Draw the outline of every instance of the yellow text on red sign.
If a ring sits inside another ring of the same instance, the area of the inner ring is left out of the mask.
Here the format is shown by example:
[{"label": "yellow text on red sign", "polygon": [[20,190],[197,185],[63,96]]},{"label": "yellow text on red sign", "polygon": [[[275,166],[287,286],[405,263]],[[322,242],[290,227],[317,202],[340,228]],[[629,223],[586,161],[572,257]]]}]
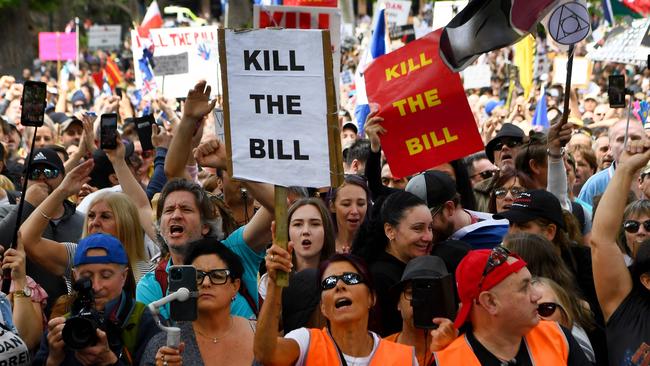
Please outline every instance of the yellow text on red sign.
[{"label": "yellow text on red sign", "polygon": [[408,139],[405,143],[410,156],[411,156],[448,144],[459,140],[458,135],[452,135],[447,127],[443,127],[439,132],[431,131],[420,136]]},{"label": "yellow text on red sign", "polygon": [[406,75],[411,72],[415,71],[421,68],[432,64],[433,62],[431,58],[427,58],[424,52],[419,54],[419,58],[409,58],[405,61],[402,61],[396,64],[391,67],[385,69],[386,81],[389,81]]},{"label": "yellow text on red sign", "polygon": [[408,113],[414,113],[440,105],[442,102],[439,98],[438,93],[438,89],[434,88],[418,94],[401,99],[392,103],[392,105],[398,109],[400,116],[404,116]]}]

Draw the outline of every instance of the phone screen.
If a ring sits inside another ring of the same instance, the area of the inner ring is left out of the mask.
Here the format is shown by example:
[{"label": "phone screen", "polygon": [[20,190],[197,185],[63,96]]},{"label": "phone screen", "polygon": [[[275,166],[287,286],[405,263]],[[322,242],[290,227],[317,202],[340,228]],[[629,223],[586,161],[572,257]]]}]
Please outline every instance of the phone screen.
[{"label": "phone screen", "polygon": [[622,75],[610,75],[609,78],[608,96],[609,102],[611,108],[625,108],[625,77]]},{"label": "phone screen", "polygon": [[39,127],[43,125],[44,119],[44,114],[46,103],[46,85],[42,82],[27,81],[24,85],[23,92],[22,101],[21,124],[25,126],[30,126]]},{"label": "phone screen", "polygon": [[[170,294],[183,287],[187,289],[192,293],[196,293],[197,289],[196,269],[190,265],[172,265],[169,270],[169,292]],[[197,298],[192,296],[187,300],[182,302],[174,300],[170,304],[170,319],[176,321],[193,321],[197,319]]]},{"label": "phone screen", "polygon": [[101,117],[100,135],[101,149],[113,149],[117,148],[117,114],[110,113],[108,114],[103,114]]},{"label": "phone screen", "polygon": [[411,304],[413,308],[414,325],[418,328],[429,329],[436,329],[437,325],[432,322],[433,318],[440,317],[454,320],[456,311],[453,277],[449,274],[440,278],[434,279],[414,279],[412,283],[412,297]]},{"label": "phone screen", "polygon": [[143,151],[152,150],[154,149],[151,138],[152,134],[152,125],[156,122],[152,114],[151,114],[138,118],[136,118],[135,122],[138,135]]}]

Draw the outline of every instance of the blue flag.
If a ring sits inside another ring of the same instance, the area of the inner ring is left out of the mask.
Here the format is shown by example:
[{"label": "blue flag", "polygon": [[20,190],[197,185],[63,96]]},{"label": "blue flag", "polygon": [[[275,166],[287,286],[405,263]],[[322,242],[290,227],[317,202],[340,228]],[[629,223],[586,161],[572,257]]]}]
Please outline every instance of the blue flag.
[{"label": "blue flag", "polygon": [[550,126],[547,113],[547,101],[545,89],[543,86],[540,94],[540,98],[535,109],[535,111],[532,122],[532,126],[540,126],[544,129],[548,129]]}]

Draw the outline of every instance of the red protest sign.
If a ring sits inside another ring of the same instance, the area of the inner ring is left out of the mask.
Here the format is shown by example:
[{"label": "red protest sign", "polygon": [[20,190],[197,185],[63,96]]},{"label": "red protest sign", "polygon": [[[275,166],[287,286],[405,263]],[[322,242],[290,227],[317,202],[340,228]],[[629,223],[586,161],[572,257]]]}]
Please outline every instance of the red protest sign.
[{"label": "red protest sign", "polygon": [[328,7],[337,7],[337,0],[284,0],[282,5],[289,6],[307,6]]},{"label": "red protest sign", "polygon": [[460,158],[483,149],[484,147],[466,97],[460,76],[448,69],[439,57],[439,42],[441,30],[433,32],[395,51],[375,59],[365,72],[366,88],[369,102],[380,104],[380,111],[378,115],[384,118],[382,125],[388,132],[381,136],[381,143],[393,174],[399,178],[421,172],[443,163]]}]

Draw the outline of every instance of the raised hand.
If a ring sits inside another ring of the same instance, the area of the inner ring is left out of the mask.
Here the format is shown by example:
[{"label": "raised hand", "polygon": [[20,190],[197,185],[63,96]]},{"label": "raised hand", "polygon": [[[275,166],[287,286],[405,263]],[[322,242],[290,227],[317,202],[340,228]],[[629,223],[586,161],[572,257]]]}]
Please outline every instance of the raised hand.
[{"label": "raised hand", "polygon": [[206,167],[227,169],[226,146],[219,139],[215,138],[200,144],[193,152],[194,157],[199,165]]},{"label": "raised hand", "polygon": [[216,101],[215,99],[211,103],[209,99],[210,97],[211,87],[207,84],[205,80],[202,80],[197,83],[193,89],[189,91],[184,106],[183,117],[198,121],[207,115],[215,107]]}]

